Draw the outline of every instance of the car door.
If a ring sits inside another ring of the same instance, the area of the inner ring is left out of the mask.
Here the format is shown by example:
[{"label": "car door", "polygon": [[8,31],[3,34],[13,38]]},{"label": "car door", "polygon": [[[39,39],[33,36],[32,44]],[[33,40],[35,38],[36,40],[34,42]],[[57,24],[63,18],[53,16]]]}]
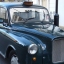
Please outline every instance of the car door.
[{"label": "car door", "polygon": [[6,44],[7,40],[7,39],[6,35],[5,37],[6,29],[2,29],[1,27],[6,27],[6,21],[7,23],[6,19],[8,19],[7,16],[7,12],[5,8],[1,7],[0,8],[0,52],[4,54],[6,49],[7,43]]}]

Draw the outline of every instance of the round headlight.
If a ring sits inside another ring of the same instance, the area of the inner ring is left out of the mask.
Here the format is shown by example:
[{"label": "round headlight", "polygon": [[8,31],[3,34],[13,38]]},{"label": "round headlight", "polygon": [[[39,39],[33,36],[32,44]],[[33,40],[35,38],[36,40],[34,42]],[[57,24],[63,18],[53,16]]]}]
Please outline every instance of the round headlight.
[{"label": "round headlight", "polygon": [[36,54],[37,50],[38,49],[36,44],[31,44],[28,48],[28,53],[31,54]]}]

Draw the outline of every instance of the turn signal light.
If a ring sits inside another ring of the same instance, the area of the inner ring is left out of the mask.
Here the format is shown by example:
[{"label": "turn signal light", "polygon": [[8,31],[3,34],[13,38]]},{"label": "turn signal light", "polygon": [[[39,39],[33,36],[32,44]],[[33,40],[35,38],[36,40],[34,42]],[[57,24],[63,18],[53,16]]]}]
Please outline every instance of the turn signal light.
[{"label": "turn signal light", "polygon": [[33,61],[36,61],[36,57],[33,57]]}]

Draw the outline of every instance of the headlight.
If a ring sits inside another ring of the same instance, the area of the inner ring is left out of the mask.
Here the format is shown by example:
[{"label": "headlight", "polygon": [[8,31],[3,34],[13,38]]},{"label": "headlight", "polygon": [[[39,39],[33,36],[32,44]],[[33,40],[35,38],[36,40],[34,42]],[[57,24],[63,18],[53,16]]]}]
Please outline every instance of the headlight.
[{"label": "headlight", "polygon": [[42,46],[43,51],[44,50],[46,49],[46,45],[44,43]]},{"label": "headlight", "polygon": [[31,54],[36,54],[37,50],[38,49],[36,44],[31,44],[28,48],[28,53]]}]

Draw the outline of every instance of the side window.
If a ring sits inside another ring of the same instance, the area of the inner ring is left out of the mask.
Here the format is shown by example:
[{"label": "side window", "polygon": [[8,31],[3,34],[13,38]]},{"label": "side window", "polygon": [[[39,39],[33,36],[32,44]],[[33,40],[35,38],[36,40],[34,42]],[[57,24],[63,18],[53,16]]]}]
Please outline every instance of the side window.
[{"label": "side window", "polygon": [[0,7],[0,19],[5,19],[6,17],[6,12],[5,8]]},{"label": "side window", "polygon": [[[5,8],[2,7],[0,7],[0,23],[3,23],[3,25],[5,25],[6,27],[7,23],[8,23],[8,14]],[[4,23],[3,22],[4,22]]]}]

